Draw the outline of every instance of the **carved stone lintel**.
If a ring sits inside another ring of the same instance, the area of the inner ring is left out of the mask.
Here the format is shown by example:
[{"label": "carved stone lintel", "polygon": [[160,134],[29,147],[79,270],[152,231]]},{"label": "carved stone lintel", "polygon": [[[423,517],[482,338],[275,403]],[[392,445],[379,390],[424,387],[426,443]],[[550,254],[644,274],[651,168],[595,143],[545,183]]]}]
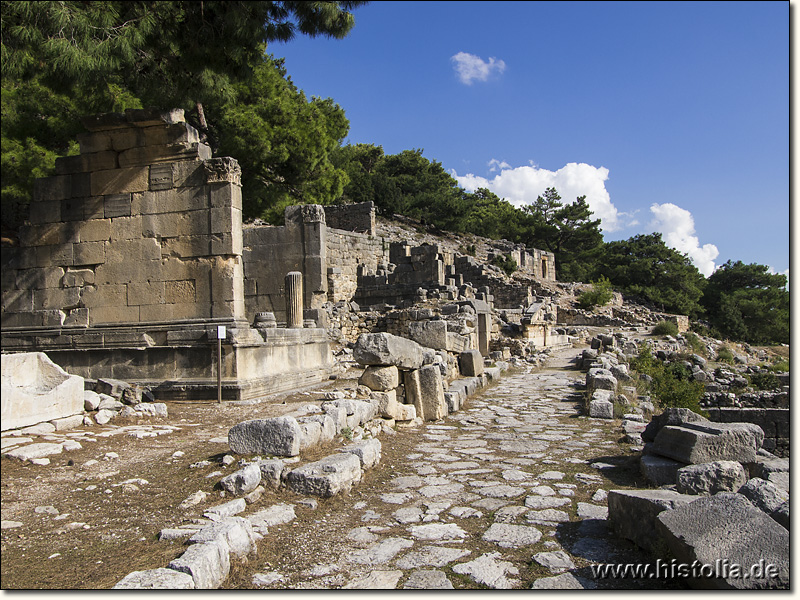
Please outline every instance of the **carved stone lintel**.
[{"label": "carved stone lintel", "polygon": [[300,205],[288,206],[285,210],[285,222],[287,225],[292,224],[300,225],[310,223],[318,223],[325,224],[326,222],[323,206],[310,204],[311,205]]},{"label": "carved stone lintel", "polygon": [[230,157],[210,158],[203,163],[205,171],[206,183],[232,183],[237,185],[241,185],[241,168],[236,160]]}]

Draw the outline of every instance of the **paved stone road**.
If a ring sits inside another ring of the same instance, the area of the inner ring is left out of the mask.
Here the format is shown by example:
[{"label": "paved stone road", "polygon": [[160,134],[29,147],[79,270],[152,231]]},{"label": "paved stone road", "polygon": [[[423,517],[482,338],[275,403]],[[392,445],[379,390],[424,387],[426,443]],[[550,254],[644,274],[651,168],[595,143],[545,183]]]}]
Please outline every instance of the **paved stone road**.
[{"label": "paved stone road", "polygon": [[312,588],[414,588],[423,589],[540,587],[545,588],[660,588],[659,582],[591,580],[589,565],[596,562],[640,562],[643,558],[632,546],[615,538],[606,527],[606,490],[636,485],[627,447],[619,444],[619,424],[579,416],[580,390],[585,375],[570,365],[578,350],[557,352],[544,370],[509,372],[498,383],[470,400],[466,408],[444,420],[384,439],[382,474],[369,477],[348,497],[308,509],[297,496],[282,498],[296,509],[298,520],[272,528],[261,543],[258,556],[231,577],[225,587]]}]

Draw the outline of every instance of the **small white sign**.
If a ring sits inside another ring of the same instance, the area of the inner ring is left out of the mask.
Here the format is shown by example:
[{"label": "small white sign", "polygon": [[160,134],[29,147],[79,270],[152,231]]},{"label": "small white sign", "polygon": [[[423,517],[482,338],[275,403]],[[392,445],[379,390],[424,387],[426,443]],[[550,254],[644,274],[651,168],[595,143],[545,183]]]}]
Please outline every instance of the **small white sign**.
[{"label": "small white sign", "polygon": [[217,327],[217,339],[224,340],[226,337],[226,326],[221,325]]}]

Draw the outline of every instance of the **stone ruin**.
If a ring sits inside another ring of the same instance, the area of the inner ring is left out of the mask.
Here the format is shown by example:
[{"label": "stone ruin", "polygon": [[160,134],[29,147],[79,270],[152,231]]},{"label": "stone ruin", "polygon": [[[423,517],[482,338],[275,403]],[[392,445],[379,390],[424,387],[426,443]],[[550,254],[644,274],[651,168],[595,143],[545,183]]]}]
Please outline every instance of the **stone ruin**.
[{"label": "stone ruin", "polygon": [[[334,363],[326,330],[329,318],[341,305],[408,309],[425,299],[470,300],[475,315],[471,333],[449,318],[452,329],[430,320],[416,329],[445,335],[442,347],[456,351],[478,348],[487,357],[494,328],[490,312],[496,307],[528,306],[534,299],[529,285],[508,282],[497,269],[431,244],[390,243],[377,237],[373,204],[325,207],[310,205],[287,207],[284,226],[243,225],[240,168],[234,158],[215,158],[180,110],[132,110],[83,118],[87,132],[79,135],[80,154],[56,159],[56,175],[36,180],[28,222],[19,231],[19,246],[2,248],[2,343],[4,352],[43,352],[69,372],[91,380],[112,378],[151,388],[156,399],[215,399],[219,366],[224,400],[247,400],[324,381],[332,375]],[[515,246],[507,248],[525,273],[555,282],[554,255]],[[224,329],[221,362],[217,358],[217,335]]]}]

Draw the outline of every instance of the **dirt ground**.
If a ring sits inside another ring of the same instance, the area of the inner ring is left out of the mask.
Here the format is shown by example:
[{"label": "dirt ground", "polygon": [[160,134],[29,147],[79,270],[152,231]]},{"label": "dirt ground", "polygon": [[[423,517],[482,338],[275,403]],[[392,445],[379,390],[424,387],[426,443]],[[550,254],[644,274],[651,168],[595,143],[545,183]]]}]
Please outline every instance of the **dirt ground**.
[{"label": "dirt ground", "polygon": [[[213,487],[223,475],[235,470],[236,464],[226,467],[219,462],[229,448],[224,441],[231,426],[246,419],[279,416],[311,402],[320,403],[323,391],[354,388],[357,381],[343,378],[314,390],[269,398],[257,404],[202,402],[170,402],[168,418],[116,419],[110,423],[119,429],[130,425],[173,426],[180,428],[167,434],[139,439],[127,431],[111,437],[97,437],[95,442],[81,441],[83,448],[50,457],[51,464],[42,466],[2,457],[1,499],[3,521],[21,521],[24,526],[2,530],[1,562],[2,589],[108,589],[131,571],[163,567],[186,549],[179,543],[156,543],[160,529],[177,526],[201,515],[204,509],[227,500]],[[198,490],[212,492],[207,501],[185,512],[178,504]],[[75,431],[101,432],[109,426],[83,427]],[[36,507],[53,507],[57,512],[36,512]],[[210,461],[210,465],[194,468],[189,466],[201,461]],[[108,452],[116,453],[119,458],[105,459]],[[314,460],[314,455],[304,452],[303,459]],[[223,471],[218,476],[206,478],[213,471]]]}]

